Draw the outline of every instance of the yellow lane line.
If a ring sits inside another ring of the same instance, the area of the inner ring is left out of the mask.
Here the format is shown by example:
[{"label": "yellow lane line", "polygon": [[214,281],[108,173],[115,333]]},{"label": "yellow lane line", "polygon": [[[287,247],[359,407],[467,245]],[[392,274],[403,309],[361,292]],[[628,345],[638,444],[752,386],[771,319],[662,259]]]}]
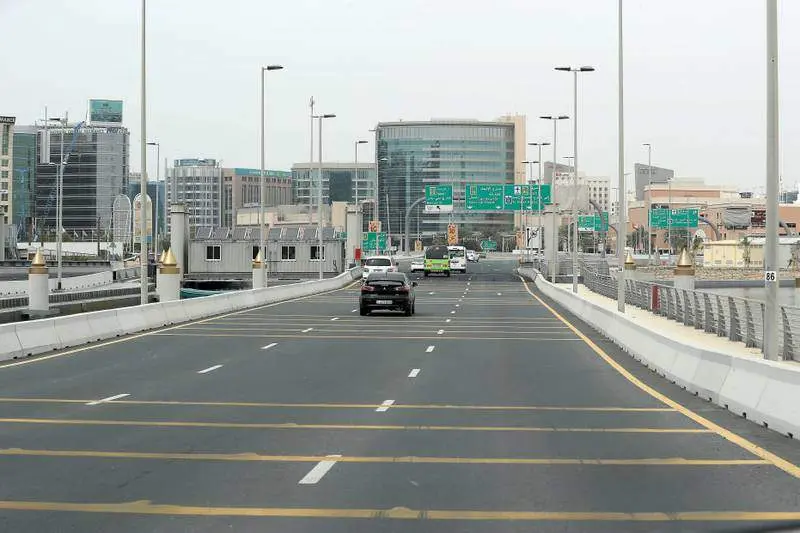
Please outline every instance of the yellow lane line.
[{"label": "yellow lane line", "polygon": [[575,326],[546,303],[538,296],[531,291],[526,281],[520,277],[528,293],[566,325],[601,358],[632,384],[652,397],[671,407],[695,422],[733,443],[770,463],[796,478],[800,478],[800,467],[788,461],[747,439],[709,420],[652,388],[633,375],[584,334]]},{"label": "yellow lane line", "polygon": [[[264,305],[224,314],[163,328],[160,328],[107,341],[96,343],[92,343],[76,348],[58,352],[48,355],[37,355],[23,360],[2,364],[0,364],[0,370],[30,364],[46,361],[56,358],[96,349],[108,346],[127,342],[151,335],[162,334],[167,331],[175,330],[196,324],[200,324],[231,316],[238,315],[276,306],[299,301],[309,298],[311,296],[306,296],[284,301]],[[328,292],[330,293],[345,290],[353,285],[351,284],[345,287]]]},{"label": "yellow lane line", "polygon": [[413,339],[424,340],[476,340],[495,341],[499,340],[508,341],[522,341],[526,340],[547,341],[570,341],[570,342],[581,341],[576,337],[551,338],[545,337],[523,337],[519,336],[511,337],[483,337],[442,335],[426,336],[396,336],[380,335],[376,336],[366,335],[319,335],[312,333],[304,335],[271,334],[267,333],[261,334],[221,333],[163,333],[159,332],[152,334],[158,336],[183,336],[206,337],[227,337],[250,338],[298,338],[307,340],[322,339],[345,339],[349,340],[358,339],[401,340]]},{"label": "yellow lane line", "polygon": [[680,512],[636,512],[632,513],[612,512],[563,512],[527,511],[416,510],[404,507],[396,507],[389,509],[302,508],[298,507],[280,508],[236,507],[208,507],[162,504],[155,504],[147,500],[117,503],[90,503],[11,501],[0,501],[1,510],[127,514],[191,516],[267,517],[298,518],[381,519],[422,520],[530,521],[582,521],[639,522],[713,522],[744,521],[763,522],[800,520],[800,511],[702,511]]},{"label": "yellow lane line", "polygon": [[[657,407],[575,406],[523,406],[485,405],[418,404],[392,404],[392,409],[427,410],[472,410],[505,411],[541,411],[576,412],[677,412],[669,407]],[[354,409],[376,409],[381,404],[325,403],[282,403],[246,402],[181,401],[137,400],[116,400],[108,406],[123,404],[134,405],[168,405],[191,406],[224,407],[294,408]],[[0,403],[68,403],[84,404],[94,399],[25,398],[0,397]]]},{"label": "yellow lane line", "polygon": [[[566,458],[501,458],[402,456],[397,457],[383,456],[342,456],[336,458],[336,462],[378,464],[387,463],[410,464],[454,464],[562,466],[749,466],[770,465],[769,461],[758,459],[689,459],[681,457],[660,458],[621,459]],[[265,462],[319,462],[330,458],[324,455],[269,455],[253,453],[162,453],[113,451],[29,449],[9,448],[0,450],[0,456],[24,456],[47,457],[115,459],[181,460],[198,461]]]},{"label": "yellow lane line", "polygon": [[468,426],[446,425],[405,425],[323,424],[272,423],[199,422],[187,421],[110,420],[86,419],[13,418],[0,418],[0,423],[70,425],[115,426],[172,427],[259,429],[297,429],[320,430],[389,430],[422,431],[517,432],[601,433],[660,434],[704,434],[713,432],[706,429],[627,427],[611,428],[532,427],[520,426]]}]

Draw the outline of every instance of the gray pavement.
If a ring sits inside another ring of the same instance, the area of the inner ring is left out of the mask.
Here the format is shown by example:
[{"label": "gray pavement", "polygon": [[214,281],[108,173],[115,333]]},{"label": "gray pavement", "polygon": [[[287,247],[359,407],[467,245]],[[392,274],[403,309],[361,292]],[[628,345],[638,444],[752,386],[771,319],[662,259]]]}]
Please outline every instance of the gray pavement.
[{"label": "gray pavement", "polygon": [[[546,307],[554,305],[512,275],[513,259],[490,259],[469,265],[469,273],[446,278],[411,276],[418,281],[416,317],[387,314],[359,317],[356,287],[189,324],[48,359],[29,359],[0,369],[0,531],[160,532],[451,531],[734,531],[800,518],[800,445],[712,406],[649,372],[563,310],[553,308],[581,332],[580,336]],[[619,367],[615,368],[586,343],[583,334]]]}]

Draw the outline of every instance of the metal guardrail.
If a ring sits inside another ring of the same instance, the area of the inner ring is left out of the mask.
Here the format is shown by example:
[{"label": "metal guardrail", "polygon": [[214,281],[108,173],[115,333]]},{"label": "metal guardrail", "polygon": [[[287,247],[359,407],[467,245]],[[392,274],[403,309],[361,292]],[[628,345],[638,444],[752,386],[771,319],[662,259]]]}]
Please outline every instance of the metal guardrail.
[{"label": "metal guardrail", "polygon": [[[703,331],[737,342],[742,342],[748,347],[756,347],[763,350],[764,334],[773,334],[778,336],[779,352],[782,358],[788,360],[800,360],[800,350],[798,346],[800,339],[800,307],[779,305],[780,322],[776,332],[764,332],[764,320],[765,304],[761,301],[719,294],[709,291],[681,289],[659,283],[636,280],[624,280],[625,286],[626,303]],[[617,279],[607,273],[599,272],[606,263],[597,264],[581,260],[581,272],[584,285],[593,292],[616,299],[617,295]]]},{"label": "metal guardrail", "polygon": [[[49,294],[49,302],[52,304],[79,301],[88,301],[114,297],[128,296],[141,294],[138,286],[130,287],[74,292],[54,293]],[[0,298],[0,309],[13,309],[24,308],[28,306],[29,301],[27,296],[20,296],[8,298]],[[155,291],[155,285],[149,284],[149,292]]]}]

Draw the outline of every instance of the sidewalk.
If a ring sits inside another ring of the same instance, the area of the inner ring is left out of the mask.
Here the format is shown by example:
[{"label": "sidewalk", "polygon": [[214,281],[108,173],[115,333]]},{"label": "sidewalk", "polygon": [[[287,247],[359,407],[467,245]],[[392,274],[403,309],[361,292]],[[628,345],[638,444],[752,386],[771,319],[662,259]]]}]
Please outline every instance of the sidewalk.
[{"label": "sidewalk", "polygon": [[[715,334],[705,332],[653,313],[630,304],[626,304],[624,315],[641,326],[670,338],[679,339],[683,343],[698,348],[726,353],[731,355],[759,359],[763,359],[763,355],[759,348],[747,348],[743,342],[733,342],[724,337],[719,337]],[[578,295],[588,301],[618,314],[617,301],[589,290],[583,285],[578,285]],[[572,283],[560,283],[555,285],[559,289],[572,292]]]}]

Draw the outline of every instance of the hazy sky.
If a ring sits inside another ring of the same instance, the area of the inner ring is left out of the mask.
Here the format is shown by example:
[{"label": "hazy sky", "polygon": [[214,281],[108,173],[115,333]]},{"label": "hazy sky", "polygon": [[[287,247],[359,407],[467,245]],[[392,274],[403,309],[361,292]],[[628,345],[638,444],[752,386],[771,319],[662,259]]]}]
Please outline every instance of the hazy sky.
[{"label": "hazy sky", "polygon": [[[551,123],[534,118],[541,114],[572,113],[571,75],[552,71],[554,65],[594,65],[598,70],[582,77],[579,101],[581,170],[594,175],[616,176],[617,0],[149,0],[148,5],[148,138],[162,142],[162,157],[214,157],[227,166],[259,166],[259,66],[279,62],[286,69],[267,75],[267,167],[285,169],[309,156],[308,98],[314,94],[319,111],[337,113],[337,119],[325,121],[325,160],[352,161],[354,139],[373,139],[369,131],[378,121],[441,118],[491,119],[510,112],[528,115],[528,140],[551,139]],[[765,8],[763,0],[625,0],[626,168],[647,160],[643,142],[654,143],[653,164],[676,169],[679,176],[705,177],[709,182],[756,188],[765,184]],[[23,125],[42,115],[46,104],[54,115],[68,110],[71,117],[82,118],[89,98],[123,99],[125,125],[131,129],[132,168],[139,169],[140,0],[0,0],[3,46],[0,55],[0,114],[16,116]],[[780,4],[781,122],[784,183],[791,189],[800,177],[800,163],[793,149],[800,139],[800,74],[800,32],[787,30],[800,22],[800,1],[782,0]],[[560,155],[572,154],[572,121],[560,129]],[[373,160],[372,142],[360,151],[360,160]],[[154,177],[155,150],[148,161]]]}]

